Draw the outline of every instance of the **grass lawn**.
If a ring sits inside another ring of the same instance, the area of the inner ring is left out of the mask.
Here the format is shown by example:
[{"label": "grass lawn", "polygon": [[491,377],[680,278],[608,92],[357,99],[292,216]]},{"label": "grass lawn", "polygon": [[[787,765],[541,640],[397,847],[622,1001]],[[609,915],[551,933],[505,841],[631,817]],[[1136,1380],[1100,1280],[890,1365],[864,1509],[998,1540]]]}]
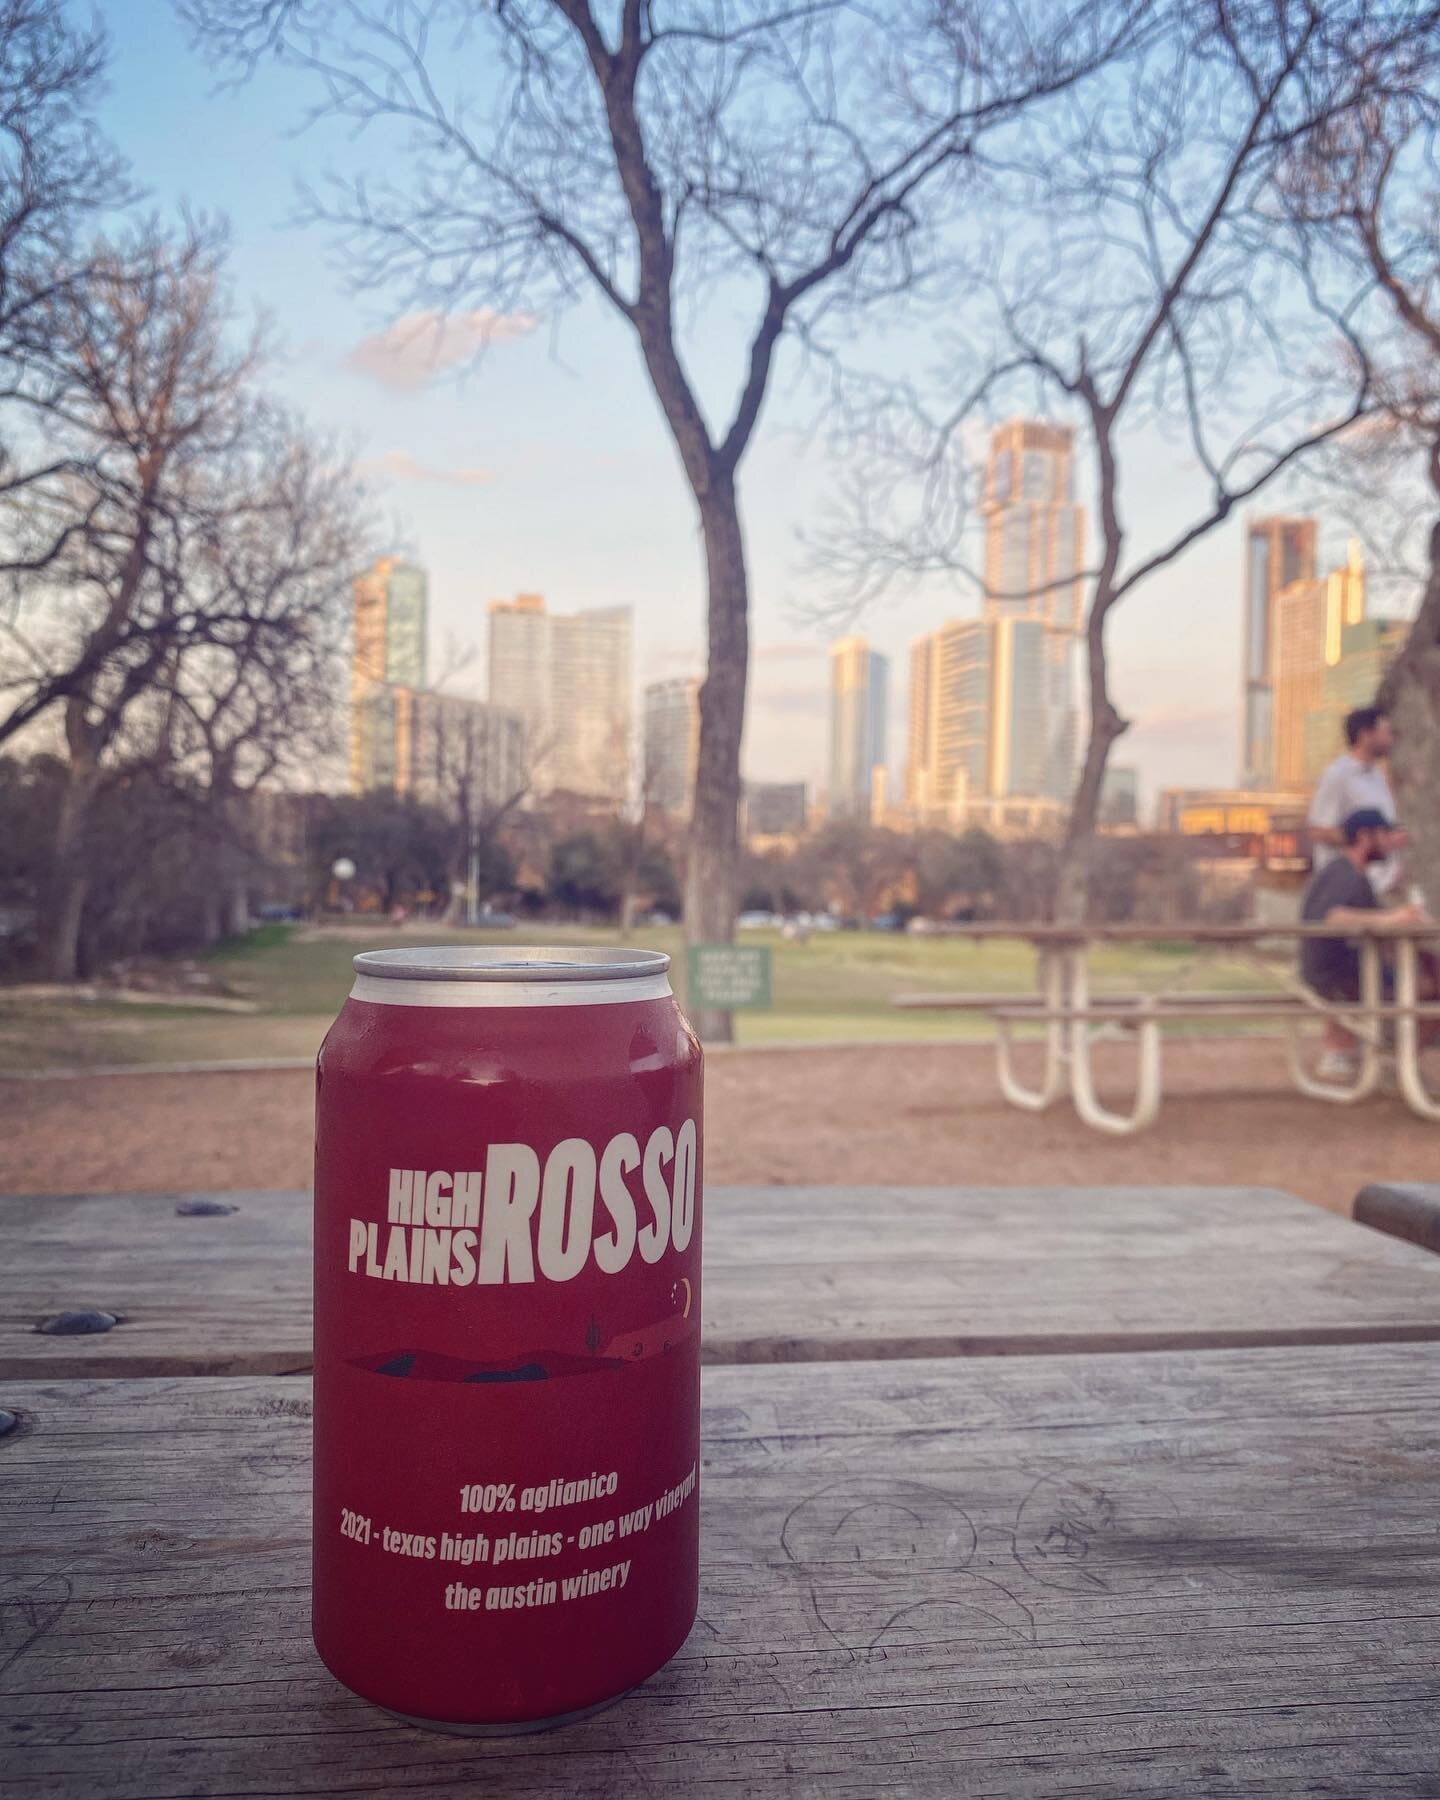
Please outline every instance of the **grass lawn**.
[{"label": "grass lawn", "polygon": [[[0,990],[0,1070],[311,1056],[349,988],[352,956],[361,949],[408,943],[520,942],[522,934],[350,928],[335,931],[266,926],[240,941],[221,946],[206,960],[233,992],[256,1004],[256,1013],[237,1015],[178,1008],[23,999]],[[737,1015],[740,1042],[879,1040],[910,1041],[989,1036],[989,1021],[967,1015],[897,1012],[890,1003],[894,994],[951,988],[1014,994],[1034,991],[1034,957],[1027,945],[1007,942],[978,943],[870,932],[817,934],[804,944],[785,942],[776,933],[743,933],[743,943],[769,945],[774,951],[774,1009]],[[1099,988],[1158,988],[1179,977],[1189,953],[1177,948],[1127,945],[1103,948],[1091,959],[1095,985]],[[1239,965],[1214,962],[1198,973],[1195,985],[1207,988],[1254,986],[1255,976]],[[678,929],[642,929],[632,941],[671,952],[683,984],[683,948]],[[619,942],[615,931],[549,926],[542,932],[547,943]]]}]

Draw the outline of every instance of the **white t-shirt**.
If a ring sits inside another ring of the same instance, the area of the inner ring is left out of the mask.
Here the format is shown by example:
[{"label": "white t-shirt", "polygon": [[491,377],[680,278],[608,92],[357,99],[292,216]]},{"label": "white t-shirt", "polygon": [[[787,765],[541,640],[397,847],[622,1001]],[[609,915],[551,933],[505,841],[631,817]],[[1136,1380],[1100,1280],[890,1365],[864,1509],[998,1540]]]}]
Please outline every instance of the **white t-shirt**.
[{"label": "white t-shirt", "polygon": [[[1338,830],[1352,813],[1363,808],[1373,808],[1393,823],[1397,814],[1386,770],[1379,762],[1366,764],[1348,750],[1335,759],[1324,771],[1316,787],[1307,818],[1312,826]],[[1383,893],[1399,879],[1399,865],[1393,858],[1368,870],[1377,892]],[[1320,871],[1340,854],[1339,846],[1317,843],[1312,846],[1313,870]]]}]

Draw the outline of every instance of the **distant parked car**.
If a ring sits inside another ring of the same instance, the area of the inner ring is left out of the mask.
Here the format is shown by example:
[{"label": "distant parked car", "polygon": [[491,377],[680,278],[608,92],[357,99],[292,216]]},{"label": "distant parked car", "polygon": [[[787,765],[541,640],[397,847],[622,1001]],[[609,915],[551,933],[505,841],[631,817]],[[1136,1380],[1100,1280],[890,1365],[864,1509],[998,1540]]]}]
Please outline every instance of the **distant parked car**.
[{"label": "distant parked car", "polygon": [[507,930],[517,928],[517,918],[509,913],[485,907],[481,909],[476,921],[477,928],[493,930]]},{"label": "distant parked car", "polygon": [[740,914],[737,921],[737,928],[743,930],[759,930],[775,928],[780,921],[774,913],[763,911],[748,911]]},{"label": "distant parked car", "polygon": [[292,904],[271,903],[259,906],[255,916],[261,923],[299,922],[302,917],[301,908]]},{"label": "distant parked car", "polygon": [[903,931],[905,923],[903,915],[894,911],[889,911],[873,917],[870,921],[872,928],[880,931],[895,932]]}]

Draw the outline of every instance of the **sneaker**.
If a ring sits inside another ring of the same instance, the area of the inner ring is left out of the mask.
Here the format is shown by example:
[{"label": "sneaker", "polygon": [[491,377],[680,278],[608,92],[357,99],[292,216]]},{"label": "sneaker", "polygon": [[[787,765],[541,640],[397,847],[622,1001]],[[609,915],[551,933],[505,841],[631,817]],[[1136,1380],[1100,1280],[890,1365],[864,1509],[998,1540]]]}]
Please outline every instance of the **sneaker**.
[{"label": "sneaker", "polygon": [[1323,1053],[1316,1067],[1316,1077],[1322,1080],[1351,1085],[1358,1079],[1360,1068],[1360,1056],[1354,1052],[1331,1049]]}]

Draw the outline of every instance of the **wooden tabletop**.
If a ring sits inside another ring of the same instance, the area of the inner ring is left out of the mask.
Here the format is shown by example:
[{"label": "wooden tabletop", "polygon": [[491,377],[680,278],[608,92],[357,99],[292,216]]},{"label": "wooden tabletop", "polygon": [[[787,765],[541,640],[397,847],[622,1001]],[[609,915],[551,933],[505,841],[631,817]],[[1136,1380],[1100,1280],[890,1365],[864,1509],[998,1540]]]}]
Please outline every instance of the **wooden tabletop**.
[{"label": "wooden tabletop", "polygon": [[[952,1189],[858,1188],[708,1189],[705,1201],[704,1347],[711,1364],[993,1354],[1091,1352],[1440,1339],[1440,1287],[1434,1262],[1415,1249],[1280,1192],[1256,1189]],[[0,1286],[0,1378],[300,1374],[310,1367],[310,1201],[305,1193],[239,1193],[222,1196],[13,1197],[0,1200],[0,1241],[6,1245],[6,1279]],[[50,1335],[35,1328],[58,1313],[96,1308],[122,1321],[101,1335]]]},{"label": "wooden tabletop", "polygon": [[1434,1652],[1440,1561],[1434,1476],[1440,1454],[1440,1345],[1396,1345],[709,1368],[704,1379],[702,1618],[669,1668],[601,1716],[541,1737],[483,1742],[419,1733],[346,1694],[323,1672],[308,1643],[309,1387],[285,1378],[33,1382],[5,1389],[22,1423],[0,1442],[6,1553],[0,1583],[0,1789],[14,1800],[176,1800],[191,1796],[584,1796],[591,1800],[688,1795],[1106,1797],[1433,1795],[1440,1762],[1440,1677]]}]

